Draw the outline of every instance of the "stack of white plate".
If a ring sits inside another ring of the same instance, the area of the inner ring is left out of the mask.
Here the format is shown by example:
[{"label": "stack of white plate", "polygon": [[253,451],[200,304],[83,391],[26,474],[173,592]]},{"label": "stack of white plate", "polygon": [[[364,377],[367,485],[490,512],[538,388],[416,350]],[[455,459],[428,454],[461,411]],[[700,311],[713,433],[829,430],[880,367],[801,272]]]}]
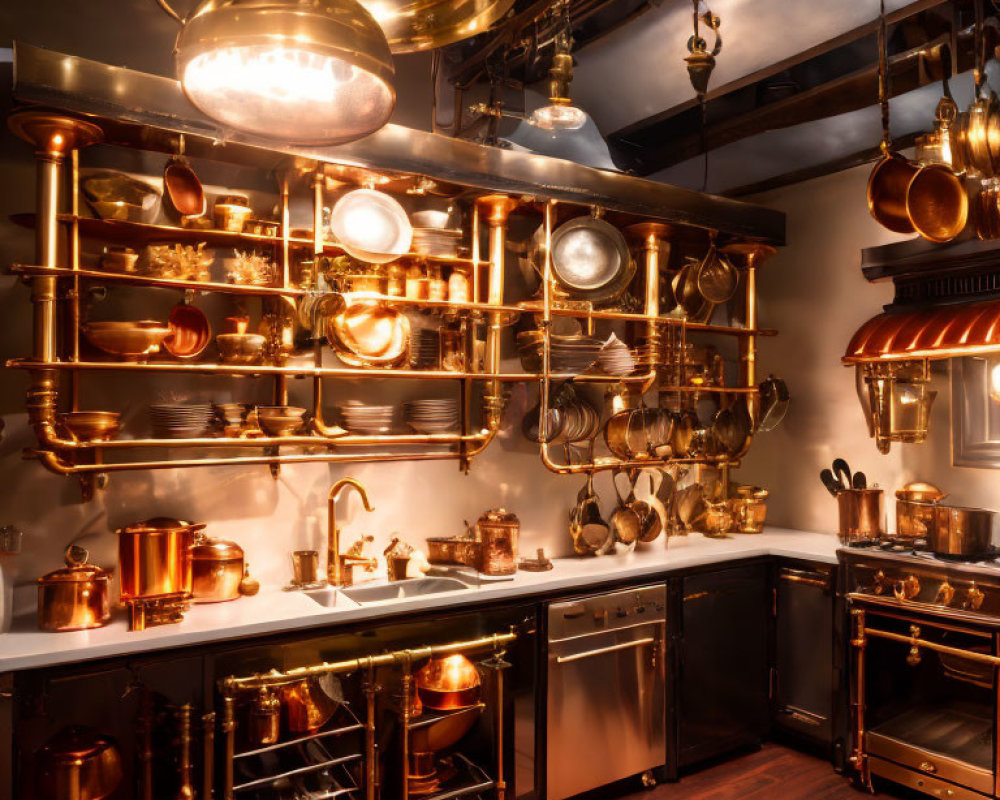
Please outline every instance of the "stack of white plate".
[{"label": "stack of white plate", "polygon": [[415,330],[411,343],[411,365],[413,369],[432,370],[440,368],[440,332],[436,329],[423,328]]},{"label": "stack of white plate", "polygon": [[601,368],[607,375],[627,375],[634,371],[636,364],[635,359],[629,347],[616,336],[612,334],[601,350],[598,359]]},{"label": "stack of white plate", "polygon": [[406,421],[416,432],[429,434],[448,432],[456,429],[459,421],[459,413],[457,401],[453,399],[425,399],[410,401],[404,404]]},{"label": "stack of white plate", "polygon": [[443,257],[457,257],[462,239],[462,229],[413,228],[412,250],[423,255]]},{"label": "stack of white plate", "polygon": [[351,401],[339,407],[344,428],[353,433],[367,435],[387,433],[391,431],[395,409],[394,405],[369,405],[355,401]]},{"label": "stack of white plate", "polygon": [[581,373],[585,371],[597,361],[604,342],[598,338],[583,335],[569,336],[553,336],[551,338],[551,369],[556,372],[573,373]]},{"label": "stack of white plate", "polygon": [[184,404],[167,403],[163,404],[150,404],[149,409],[154,438],[196,438],[210,435],[215,413],[213,406],[209,404]]}]

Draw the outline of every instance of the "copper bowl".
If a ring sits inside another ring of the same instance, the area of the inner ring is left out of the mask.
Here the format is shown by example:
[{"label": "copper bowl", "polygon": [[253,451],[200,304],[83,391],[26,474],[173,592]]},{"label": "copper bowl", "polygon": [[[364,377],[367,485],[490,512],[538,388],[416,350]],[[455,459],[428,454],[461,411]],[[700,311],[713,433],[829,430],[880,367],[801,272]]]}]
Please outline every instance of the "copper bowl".
[{"label": "copper bowl", "polygon": [[319,729],[329,721],[338,707],[338,703],[327,695],[316,681],[311,679],[304,680],[284,686],[279,689],[279,698],[282,704],[282,711],[286,730],[290,733],[308,733]]},{"label": "copper bowl", "polygon": [[422,726],[419,716],[411,723],[410,744],[410,752],[419,753],[436,752],[450,747],[462,739],[474,725],[482,713],[484,707],[477,703]]},{"label": "copper bowl", "polygon": [[474,706],[479,702],[481,694],[481,679],[477,669],[463,654],[453,654],[432,659],[415,674],[415,684],[419,698],[425,708],[436,710],[457,710]]},{"label": "copper bowl", "polygon": [[171,310],[168,320],[170,335],[163,340],[164,349],[173,356],[180,359],[193,359],[200,355],[206,348],[211,340],[211,328],[205,314],[195,307],[183,303],[177,305]]},{"label": "copper bowl", "polygon": [[86,323],[83,327],[84,334],[89,342],[100,350],[127,360],[137,360],[158,351],[161,344],[171,333],[170,327],[156,321],[104,321]]},{"label": "copper bowl", "polygon": [[260,334],[241,332],[243,333],[224,333],[216,336],[216,344],[219,351],[221,362],[229,364],[253,364],[259,362],[266,343],[266,337]]},{"label": "copper bowl", "polygon": [[58,422],[75,441],[82,442],[101,442],[113,439],[120,429],[120,414],[116,412],[100,411],[73,411],[60,414],[56,417]]},{"label": "copper bowl", "polygon": [[867,188],[867,195],[869,210],[873,218],[889,230],[899,233],[912,233],[916,230],[907,213],[906,203],[908,186],[919,168],[898,153],[888,153],[877,162],[870,175]]},{"label": "copper bowl", "polygon": [[905,203],[907,215],[914,229],[924,238],[934,242],[943,243],[951,240],[964,230],[968,219],[969,201],[963,182],[950,168],[942,164],[932,164],[921,167],[913,176],[907,188]]},{"label": "copper bowl", "polygon": [[47,742],[37,753],[38,773],[38,796],[47,800],[101,800],[114,792],[122,781],[122,766],[119,752],[113,741],[85,728],[71,727],[63,730]]},{"label": "copper bowl", "polygon": [[287,406],[258,406],[256,410],[258,423],[263,432],[269,437],[285,437],[292,436],[302,430],[306,409]]}]

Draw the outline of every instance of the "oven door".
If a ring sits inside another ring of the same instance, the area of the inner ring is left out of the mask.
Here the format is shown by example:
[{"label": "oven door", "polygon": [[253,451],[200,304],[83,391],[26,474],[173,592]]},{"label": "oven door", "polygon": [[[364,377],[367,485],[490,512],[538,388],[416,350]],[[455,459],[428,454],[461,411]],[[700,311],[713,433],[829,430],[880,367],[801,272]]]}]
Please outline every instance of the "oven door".
[{"label": "oven door", "polygon": [[[862,700],[859,730],[871,772],[899,781],[900,766],[912,771],[913,780],[903,782],[916,787],[917,774],[934,778],[992,796],[996,789],[997,666],[1000,662],[995,632],[938,619],[870,608],[862,609],[863,637],[854,639],[856,648],[860,641],[862,654],[854,678],[856,693],[860,666]],[[859,619],[855,608],[855,624]]]}]

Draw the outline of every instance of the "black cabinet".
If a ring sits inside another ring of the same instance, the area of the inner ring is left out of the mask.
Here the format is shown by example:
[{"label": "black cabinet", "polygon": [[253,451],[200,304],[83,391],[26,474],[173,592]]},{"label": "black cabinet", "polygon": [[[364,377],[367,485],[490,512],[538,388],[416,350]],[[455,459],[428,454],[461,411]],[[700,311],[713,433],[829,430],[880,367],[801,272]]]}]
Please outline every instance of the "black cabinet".
[{"label": "black cabinet", "polygon": [[775,566],[775,673],[774,722],[777,729],[818,746],[829,752],[833,739],[833,716],[838,684],[835,667],[834,644],[835,602],[835,566],[781,560]]},{"label": "black cabinet", "polygon": [[674,683],[674,710],[676,745],[675,770],[738,748],[761,744],[769,725],[769,670],[768,655],[770,600],[768,563],[760,562],[689,575],[671,580],[674,627],[673,641],[676,676]]}]

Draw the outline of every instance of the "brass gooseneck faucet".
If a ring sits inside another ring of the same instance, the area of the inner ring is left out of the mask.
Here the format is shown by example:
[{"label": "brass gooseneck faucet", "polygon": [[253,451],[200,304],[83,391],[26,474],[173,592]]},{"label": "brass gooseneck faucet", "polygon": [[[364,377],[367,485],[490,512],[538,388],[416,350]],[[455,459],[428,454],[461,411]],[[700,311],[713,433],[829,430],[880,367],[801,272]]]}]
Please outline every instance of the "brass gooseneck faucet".
[{"label": "brass gooseneck faucet", "polygon": [[368,559],[340,554],[339,530],[336,525],[335,512],[335,503],[341,491],[349,487],[353,487],[361,497],[366,511],[372,512],[373,508],[370,503],[365,489],[360,482],[352,478],[344,478],[334,483],[330,490],[328,498],[328,541],[327,564],[327,579],[329,584],[335,586],[345,585],[344,574],[344,565],[349,562],[374,568],[374,559]]}]

